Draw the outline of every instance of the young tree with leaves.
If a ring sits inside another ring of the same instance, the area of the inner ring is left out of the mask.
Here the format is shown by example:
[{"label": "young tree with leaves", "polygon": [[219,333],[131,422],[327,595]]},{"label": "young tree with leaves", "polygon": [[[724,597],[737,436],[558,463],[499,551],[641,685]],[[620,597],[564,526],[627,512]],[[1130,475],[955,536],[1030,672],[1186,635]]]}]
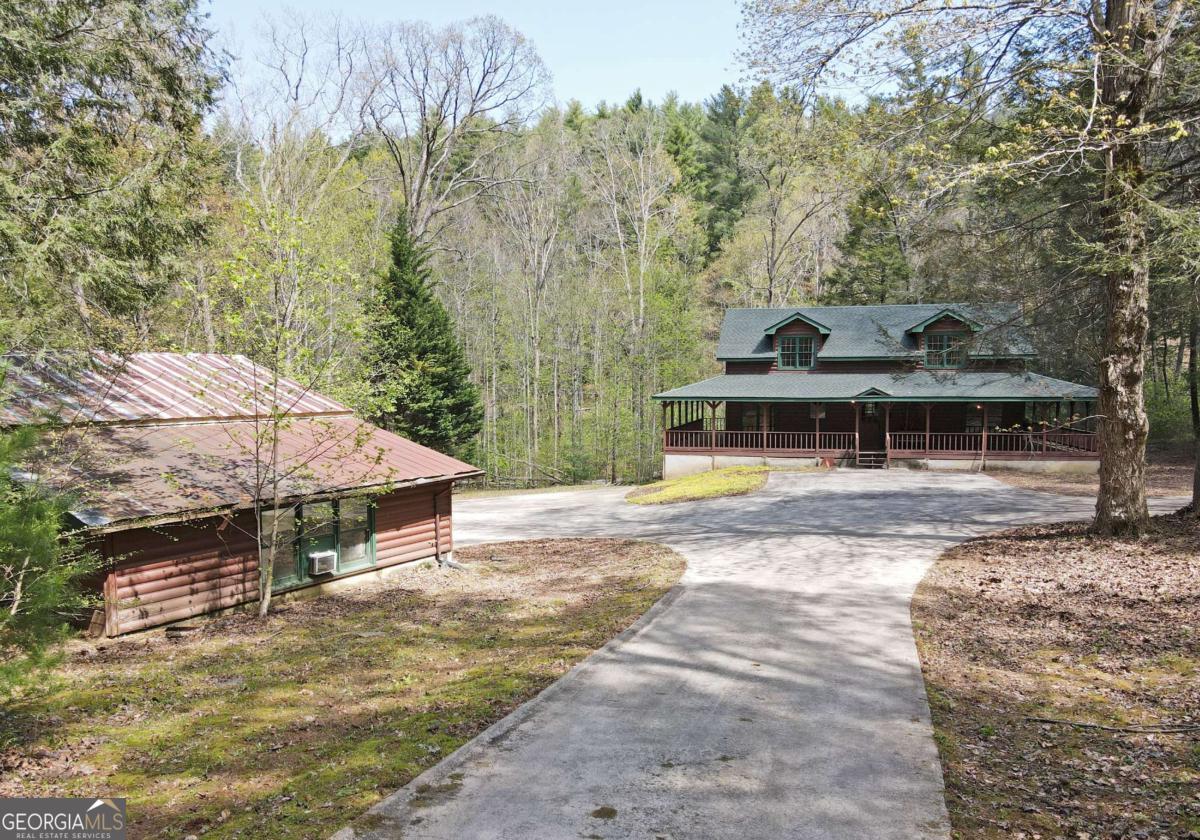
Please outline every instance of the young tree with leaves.
[{"label": "young tree with leaves", "polygon": [[391,247],[392,263],[378,293],[372,366],[377,408],[373,420],[382,427],[435,450],[466,456],[482,426],[482,409],[477,388],[470,379],[470,371],[447,311],[432,291],[426,253],[417,243],[403,214],[392,232]]},{"label": "young tree with leaves", "polygon": [[0,434],[0,701],[33,678],[43,668],[54,661],[55,647],[70,633],[70,620],[78,616],[93,602],[82,592],[81,581],[99,565],[96,557],[84,548],[78,539],[61,533],[67,512],[67,497],[39,484],[33,476],[23,471],[37,443],[37,432],[30,427]]}]

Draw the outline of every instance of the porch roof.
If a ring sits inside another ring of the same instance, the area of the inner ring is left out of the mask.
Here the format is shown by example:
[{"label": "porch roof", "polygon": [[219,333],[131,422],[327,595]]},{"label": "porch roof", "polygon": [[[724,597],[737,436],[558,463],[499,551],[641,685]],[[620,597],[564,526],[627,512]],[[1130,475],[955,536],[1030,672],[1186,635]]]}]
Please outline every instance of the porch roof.
[{"label": "porch roof", "polygon": [[1096,400],[1098,392],[1095,388],[1028,372],[914,371],[903,373],[806,374],[735,374],[721,375],[654,395],[653,399],[661,401],[706,400],[742,402],[760,401],[773,402],[806,401],[847,402],[856,400],[880,402],[953,401],[1033,401]]}]

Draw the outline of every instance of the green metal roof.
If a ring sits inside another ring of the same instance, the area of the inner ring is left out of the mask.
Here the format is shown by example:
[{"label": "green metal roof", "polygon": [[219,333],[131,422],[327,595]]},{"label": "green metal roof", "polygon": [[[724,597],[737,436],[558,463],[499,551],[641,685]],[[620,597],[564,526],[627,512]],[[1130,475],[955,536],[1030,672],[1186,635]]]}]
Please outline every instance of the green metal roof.
[{"label": "green metal roof", "polygon": [[844,402],[855,400],[879,402],[912,401],[1033,401],[1096,400],[1097,389],[1033,373],[955,371],[912,371],[900,373],[857,373],[853,374],[797,373],[721,375],[654,395],[655,400],[703,400],[745,402],[815,401]]},{"label": "green metal roof", "polygon": [[1037,355],[1023,327],[1019,306],[1011,303],[972,304],[960,303],[936,303],[932,304],[728,309],[725,314],[716,354],[719,360],[766,360],[774,358],[770,337],[771,330],[798,317],[829,330],[817,359],[824,361],[863,359],[905,359],[917,355],[918,339],[914,331],[945,314],[961,318],[976,327],[968,346],[969,354],[976,357],[1028,357]]}]

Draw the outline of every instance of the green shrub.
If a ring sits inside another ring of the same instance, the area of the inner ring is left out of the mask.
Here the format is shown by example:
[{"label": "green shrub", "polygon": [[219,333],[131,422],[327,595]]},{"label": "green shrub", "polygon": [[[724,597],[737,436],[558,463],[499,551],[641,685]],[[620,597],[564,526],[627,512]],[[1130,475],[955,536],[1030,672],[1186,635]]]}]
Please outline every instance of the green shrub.
[{"label": "green shrub", "polygon": [[1161,378],[1151,378],[1147,383],[1145,394],[1145,401],[1150,423],[1150,442],[1156,444],[1180,444],[1192,441],[1192,429],[1189,397],[1186,378],[1182,376],[1170,377],[1166,386]]},{"label": "green shrub", "polygon": [[87,609],[96,600],[83,594],[80,582],[98,567],[96,556],[84,550],[80,539],[62,534],[68,501],[62,494],[47,490],[18,469],[37,442],[36,433],[30,428],[0,435],[0,701],[9,696],[54,660],[58,645],[70,632],[69,620]]}]

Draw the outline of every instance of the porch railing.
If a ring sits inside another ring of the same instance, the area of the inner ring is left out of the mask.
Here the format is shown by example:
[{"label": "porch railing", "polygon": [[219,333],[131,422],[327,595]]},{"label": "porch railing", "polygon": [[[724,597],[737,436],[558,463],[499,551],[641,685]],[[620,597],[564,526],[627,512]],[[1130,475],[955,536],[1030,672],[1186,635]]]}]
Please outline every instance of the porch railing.
[{"label": "porch railing", "polygon": [[[891,457],[899,457],[931,454],[954,455],[983,455],[986,440],[986,454],[1007,457],[1026,455],[1049,457],[1096,457],[1099,452],[1099,436],[1093,432],[1056,429],[1043,431],[977,432],[892,432],[887,435],[887,448]],[[770,453],[816,453],[833,454],[854,453],[859,449],[855,432],[792,432],[695,429],[671,429],[664,433],[664,448],[671,451],[712,451]]]},{"label": "porch railing", "polygon": [[667,430],[664,441],[667,450],[743,450],[781,452],[855,452],[855,432],[780,432],[708,430]]},{"label": "porch railing", "polygon": [[[1099,436],[1093,432],[1056,429],[1043,431],[987,432],[986,437],[986,453],[991,454],[1008,455],[1031,454],[1058,455],[1066,457],[1095,456],[1099,451]],[[888,448],[894,454],[923,453],[984,453],[984,433],[948,433],[896,432],[888,434]]]}]

